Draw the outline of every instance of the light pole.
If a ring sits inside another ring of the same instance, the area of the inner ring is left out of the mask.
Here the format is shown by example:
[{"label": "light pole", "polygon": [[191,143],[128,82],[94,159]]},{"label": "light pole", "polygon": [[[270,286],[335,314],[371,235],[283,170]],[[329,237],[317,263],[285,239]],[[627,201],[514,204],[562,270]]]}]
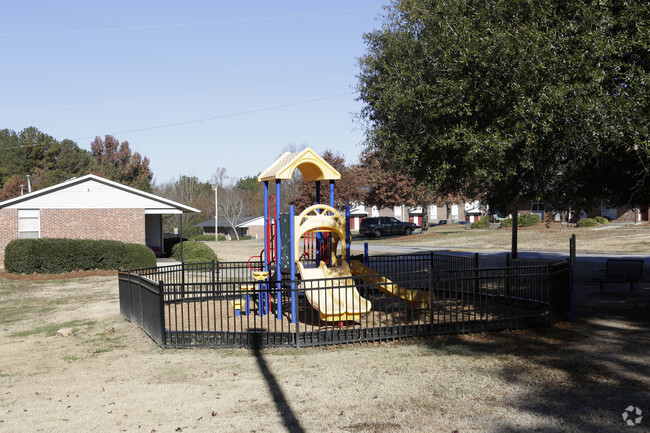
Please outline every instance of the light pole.
[{"label": "light pole", "polygon": [[215,241],[219,240],[218,239],[218,185],[216,182],[213,188],[215,192]]}]

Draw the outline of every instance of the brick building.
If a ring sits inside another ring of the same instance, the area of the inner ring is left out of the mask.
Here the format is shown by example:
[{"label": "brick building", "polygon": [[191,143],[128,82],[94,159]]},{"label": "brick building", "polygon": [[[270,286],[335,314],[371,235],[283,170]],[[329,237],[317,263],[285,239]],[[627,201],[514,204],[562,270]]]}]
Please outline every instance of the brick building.
[{"label": "brick building", "polygon": [[90,174],[85,176],[71,179],[65,182],[8,200],[0,202],[0,267],[4,262],[4,249],[12,239],[25,238],[107,239],[149,245],[152,249],[162,251],[164,247],[162,225],[162,215],[192,212],[200,212],[197,209]]}]

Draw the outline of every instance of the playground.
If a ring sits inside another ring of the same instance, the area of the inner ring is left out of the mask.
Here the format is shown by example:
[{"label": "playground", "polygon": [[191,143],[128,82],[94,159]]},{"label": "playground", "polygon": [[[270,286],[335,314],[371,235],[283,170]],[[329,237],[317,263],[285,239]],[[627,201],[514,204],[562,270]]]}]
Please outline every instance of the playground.
[{"label": "playground", "polygon": [[[119,273],[121,315],[139,325],[161,347],[251,347],[255,344],[294,347],[380,341],[452,333],[548,326],[570,315],[570,264],[566,262],[513,262],[506,267],[481,269],[478,257],[456,257],[452,255],[428,254],[378,256],[369,254],[367,244],[363,254],[352,258],[350,252],[351,239],[348,208],[340,212],[335,207],[335,183],[341,175],[314,151],[308,148],[298,153],[285,153],[257,178],[264,185],[265,231],[263,250],[246,261],[187,264]],[[282,214],[282,182],[291,178],[298,169],[305,181],[314,182],[316,203],[297,214],[292,205]],[[328,185],[329,204],[320,203],[322,183]]]}]

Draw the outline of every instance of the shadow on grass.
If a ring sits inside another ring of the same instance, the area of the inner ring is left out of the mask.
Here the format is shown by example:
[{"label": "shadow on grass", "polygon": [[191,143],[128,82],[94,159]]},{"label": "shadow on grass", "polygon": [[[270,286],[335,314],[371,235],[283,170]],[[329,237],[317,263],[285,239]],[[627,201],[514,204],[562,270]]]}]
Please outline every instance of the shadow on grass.
[{"label": "shadow on grass", "polygon": [[638,430],[646,431],[650,423],[650,288],[646,283],[644,288],[631,295],[626,287],[614,288],[601,295],[597,286],[581,285],[576,290],[576,323],[560,323],[554,328],[523,331],[512,331],[461,337],[446,337],[431,344],[431,351],[473,357],[480,356],[505,357],[490,374],[497,380],[525,390],[514,399],[507,399],[499,404],[541,421],[534,427],[517,425],[515,421],[504,421],[496,431],[518,432],[537,431],[606,432],[621,431],[627,427],[621,415],[630,406],[639,407],[644,415]]},{"label": "shadow on grass", "polygon": [[267,364],[262,352],[262,341],[260,332],[254,332],[250,334],[252,339],[252,351],[256,359],[259,369],[265,380],[268,388],[273,398],[277,411],[281,415],[283,423],[288,432],[297,433],[301,433],[305,431],[298,420],[285,397],[279,384]]}]

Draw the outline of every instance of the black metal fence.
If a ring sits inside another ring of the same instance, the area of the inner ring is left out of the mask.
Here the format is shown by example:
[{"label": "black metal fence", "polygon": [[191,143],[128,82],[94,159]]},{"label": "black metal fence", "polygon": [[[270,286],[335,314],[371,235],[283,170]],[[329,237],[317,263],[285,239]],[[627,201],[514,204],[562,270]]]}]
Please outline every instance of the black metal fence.
[{"label": "black metal fence", "polygon": [[210,263],[195,265],[183,265],[119,273],[121,313],[124,317],[137,323],[162,347],[250,347],[254,342],[267,346],[312,346],[389,340],[418,336],[548,326],[566,316],[569,310],[569,262],[493,269],[478,269],[476,257],[465,258],[440,255],[423,254],[410,256],[389,256],[369,257],[367,264],[376,274],[299,280],[256,281],[246,263]]}]

